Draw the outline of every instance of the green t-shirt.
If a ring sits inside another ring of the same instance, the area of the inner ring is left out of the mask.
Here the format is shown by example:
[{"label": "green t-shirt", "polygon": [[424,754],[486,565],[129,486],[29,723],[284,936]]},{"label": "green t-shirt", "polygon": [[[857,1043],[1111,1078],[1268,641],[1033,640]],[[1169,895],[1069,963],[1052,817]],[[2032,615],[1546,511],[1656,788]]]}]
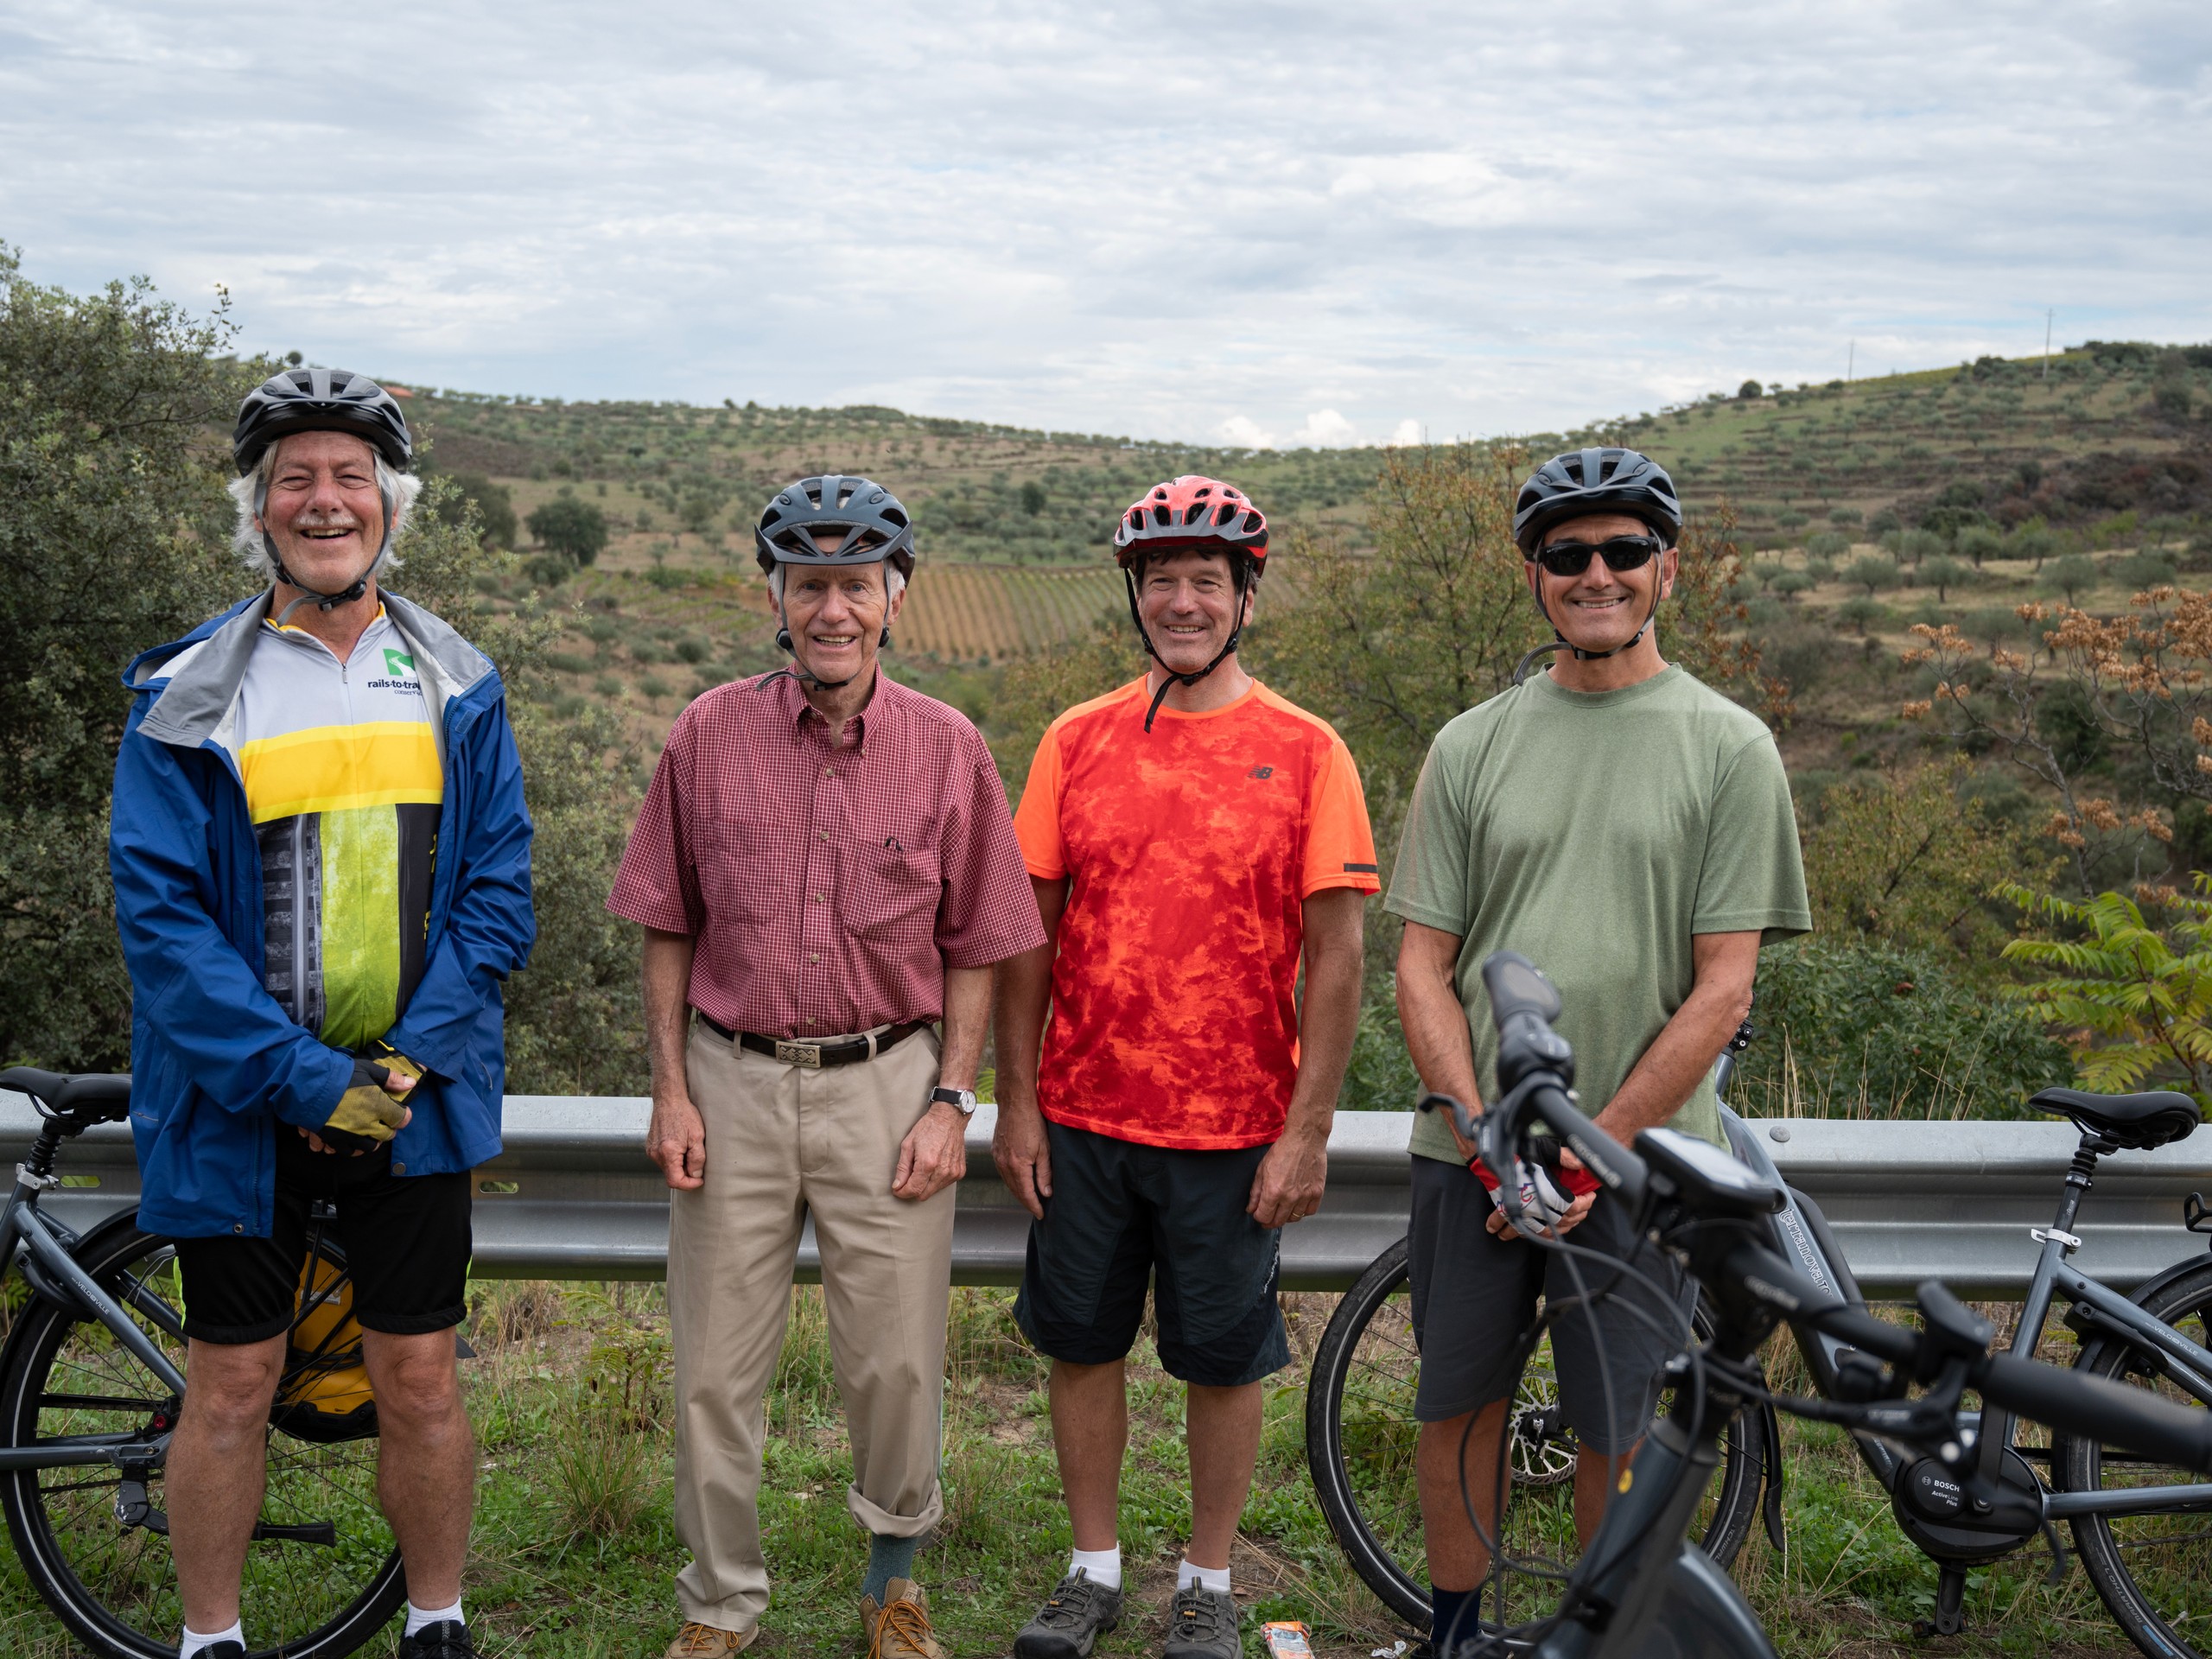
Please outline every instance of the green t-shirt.
[{"label": "green t-shirt", "polygon": [[[1789,786],[1777,750],[1764,724],[1675,665],[1622,690],[1578,694],[1540,674],[1453,719],[1434,739],[1417,787],[1385,906],[1399,917],[1462,937],[1455,982],[1469,1020],[1484,1098],[1497,1097],[1495,1033],[1479,972],[1484,957],[1501,948],[1521,951],[1554,981],[1564,1005],[1557,1029],[1573,1045],[1582,1109],[1593,1116],[1604,1108],[1693,988],[1692,935],[1761,930],[1764,944],[1810,931],[1810,917]],[[1675,1128],[1721,1142],[1714,1095],[1708,1077],[1671,1120]],[[1441,1118],[1421,1115],[1410,1141],[1414,1154],[1458,1162],[1460,1157]]]}]

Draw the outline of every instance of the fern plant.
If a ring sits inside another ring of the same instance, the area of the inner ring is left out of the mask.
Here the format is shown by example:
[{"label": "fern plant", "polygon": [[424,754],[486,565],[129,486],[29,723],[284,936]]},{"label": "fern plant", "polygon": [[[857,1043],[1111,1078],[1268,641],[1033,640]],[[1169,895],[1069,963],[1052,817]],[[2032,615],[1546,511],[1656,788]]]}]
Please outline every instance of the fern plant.
[{"label": "fern plant", "polygon": [[2084,1084],[2100,1091],[2126,1091],[2150,1084],[2172,1084],[2212,1108],[2212,876],[2194,874],[2195,896],[2153,889],[2144,895],[2164,916],[2164,925],[2154,925],[2137,902],[2110,890],[2079,903],[2009,883],[1998,889],[2003,898],[2075,936],[2015,938],[2003,950],[2005,958],[2055,970],[2053,976],[2024,986],[2021,993],[2069,1036]]}]

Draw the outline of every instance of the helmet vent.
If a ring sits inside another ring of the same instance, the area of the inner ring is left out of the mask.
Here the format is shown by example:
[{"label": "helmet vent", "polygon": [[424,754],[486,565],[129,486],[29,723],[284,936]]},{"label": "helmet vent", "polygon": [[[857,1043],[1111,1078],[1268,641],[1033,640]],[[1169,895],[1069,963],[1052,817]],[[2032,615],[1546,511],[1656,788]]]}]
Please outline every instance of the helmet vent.
[{"label": "helmet vent", "polygon": [[856,492],[851,480],[841,479],[834,505],[842,507],[848,505]]}]

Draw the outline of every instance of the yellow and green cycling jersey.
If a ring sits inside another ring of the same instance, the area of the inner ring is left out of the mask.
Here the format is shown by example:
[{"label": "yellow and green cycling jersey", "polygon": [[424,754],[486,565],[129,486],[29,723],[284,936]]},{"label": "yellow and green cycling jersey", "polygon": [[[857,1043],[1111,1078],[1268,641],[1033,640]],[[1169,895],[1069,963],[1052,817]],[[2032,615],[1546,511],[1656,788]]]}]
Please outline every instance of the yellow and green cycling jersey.
[{"label": "yellow and green cycling jersey", "polygon": [[266,988],[298,1023],[334,1046],[351,1049],[385,1033],[399,1017],[422,974],[443,781],[435,727],[407,642],[381,610],[344,662],[304,630],[264,625],[242,683],[231,738],[261,850],[264,878]]}]

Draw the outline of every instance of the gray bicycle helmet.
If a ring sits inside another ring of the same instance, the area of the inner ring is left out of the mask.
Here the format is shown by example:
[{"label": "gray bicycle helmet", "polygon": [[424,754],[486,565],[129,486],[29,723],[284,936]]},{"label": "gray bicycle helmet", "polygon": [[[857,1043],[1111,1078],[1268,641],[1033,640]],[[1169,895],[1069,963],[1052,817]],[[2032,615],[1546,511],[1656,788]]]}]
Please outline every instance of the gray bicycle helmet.
[{"label": "gray bicycle helmet", "polygon": [[1542,464],[1522,486],[1516,498],[1513,530],[1515,542],[1525,556],[1532,557],[1550,528],[1567,519],[1590,513],[1619,512],[1640,518],[1671,546],[1679,538],[1683,515],[1671,477],[1656,462],[1635,450],[1611,447],[1564,453]]},{"label": "gray bicycle helmet", "polygon": [[251,473],[271,444],[293,434],[317,429],[347,432],[371,442],[391,467],[404,472],[411,467],[412,441],[398,403],[379,385],[366,377],[341,369],[297,368],[270,377],[243,400],[232,436],[234,462],[240,476]]},{"label": "gray bicycle helmet", "polygon": [[[830,474],[803,479],[779,492],[764,510],[755,528],[756,556],[763,571],[772,573],[778,564],[828,565],[889,561],[905,579],[911,580],[915,560],[912,520],[903,505],[884,487],[864,477]],[[819,549],[811,532],[817,529],[841,529],[846,532],[828,552]]]}]

